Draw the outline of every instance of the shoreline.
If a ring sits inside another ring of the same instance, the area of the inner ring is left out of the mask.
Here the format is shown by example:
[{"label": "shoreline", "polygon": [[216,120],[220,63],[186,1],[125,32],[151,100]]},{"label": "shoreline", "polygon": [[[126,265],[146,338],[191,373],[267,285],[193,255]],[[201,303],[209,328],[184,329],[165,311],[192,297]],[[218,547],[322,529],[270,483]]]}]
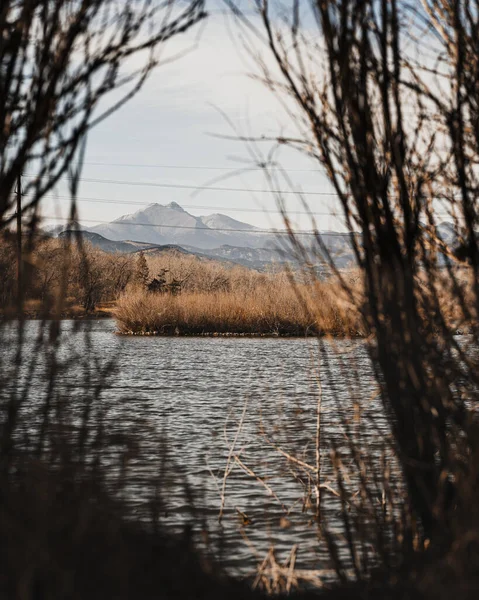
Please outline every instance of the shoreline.
[{"label": "shoreline", "polygon": [[332,333],[281,333],[239,332],[219,332],[185,333],[181,332],[175,333],[145,332],[127,332],[115,331],[116,335],[127,337],[152,337],[175,338],[189,337],[204,338],[247,338],[292,339],[317,338],[331,337],[337,339],[366,339],[368,336],[358,333],[354,334]]},{"label": "shoreline", "polygon": [[[195,331],[183,332],[176,329],[162,332],[158,331],[121,331],[117,329],[111,333],[118,336],[129,337],[195,338],[236,338],[269,339],[300,339],[323,338],[358,340],[366,340],[371,336],[358,331],[347,333],[343,331],[335,332],[328,331],[322,332],[307,331],[275,332],[245,332],[215,331]],[[33,310],[25,311],[20,318],[24,321],[51,321],[55,320],[64,321],[85,321],[116,320],[115,307],[100,308],[91,313],[75,309],[63,311],[60,315],[48,314]],[[0,323],[19,321],[19,315],[14,313],[9,314],[0,313]],[[453,336],[465,336],[474,334],[474,327],[467,326],[454,332]]]},{"label": "shoreline", "polygon": [[[21,320],[26,321],[48,321],[57,320],[61,321],[72,320],[78,321],[101,320],[113,319],[114,318],[113,314],[108,314],[104,312],[81,314],[74,314],[62,313],[59,317],[58,315],[31,313],[26,312],[21,315]],[[20,321],[19,315],[0,315],[0,322]]]},{"label": "shoreline", "polygon": [[20,315],[14,311],[4,311],[0,312],[0,322],[17,320],[21,317],[22,320],[89,320],[114,319],[114,307],[99,307],[92,312],[88,312],[76,306],[65,308],[60,314],[53,312],[44,311],[36,309],[25,309]]}]

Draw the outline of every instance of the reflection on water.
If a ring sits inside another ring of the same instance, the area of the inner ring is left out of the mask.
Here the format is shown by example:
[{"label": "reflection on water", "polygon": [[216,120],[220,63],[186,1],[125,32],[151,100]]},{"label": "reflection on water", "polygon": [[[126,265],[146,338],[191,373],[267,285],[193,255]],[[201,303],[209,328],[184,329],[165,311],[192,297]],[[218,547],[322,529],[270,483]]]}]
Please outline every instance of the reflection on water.
[{"label": "reflection on water", "polygon": [[[387,430],[375,392],[376,387],[364,341],[355,340],[319,341],[303,339],[118,337],[112,320],[78,323],[65,322],[59,354],[64,361],[75,357],[58,376],[59,388],[68,399],[83,394],[85,375],[93,386],[102,382],[99,372],[112,362],[115,370],[105,378],[102,397],[110,409],[111,428],[128,426],[133,437],[139,421],[143,422],[139,440],[147,449],[152,463],[130,460],[135,482],[129,493],[140,509],[145,503],[143,482],[158,465],[155,459],[165,438],[173,471],[164,516],[166,522],[178,526],[189,514],[186,481],[199,515],[206,520],[212,538],[219,534],[232,564],[245,566],[264,556],[270,544],[274,544],[280,556],[288,554],[294,544],[300,544],[299,559],[312,566],[315,555],[323,568],[314,520],[304,501],[305,479],[299,480],[286,459],[274,446],[314,466],[318,401],[321,400],[322,480],[334,484],[328,457],[332,442],[340,449],[358,426],[358,402],[362,411],[361,420],[375,415],[368,445],[376,443],[379,432]],[[18,387],[29,381],[36,402],[45,392],[44,356],[38,355],[38,364],[30,374],[24,368],[14,383]],[[232,470],[226,481],[225,514],[220,527],[218,521],[224,472],[235,435],[235,451],[241,462],[230,460]],[[14,331],[4,327],[2,334],[3,368],[12,358]],[[38,322],[27,322],[25,356],[34,356]],[[339,509],[333,496],[324,492],[323,510],[333,513]],[[250,544],[245,544],[241,534],[248,536]],[[240,465],[250,470],[248,475]]]}]

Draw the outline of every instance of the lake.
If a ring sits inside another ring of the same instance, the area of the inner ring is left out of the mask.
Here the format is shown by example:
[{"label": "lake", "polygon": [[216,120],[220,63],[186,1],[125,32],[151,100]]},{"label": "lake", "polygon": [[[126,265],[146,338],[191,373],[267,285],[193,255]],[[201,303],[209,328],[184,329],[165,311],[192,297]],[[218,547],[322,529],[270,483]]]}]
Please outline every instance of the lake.
[{"label": "lake", "polygon": [[[363,340],[274,339],[270,338],[127,337],[115,335],[115,322],[111,320],[63,322],[56,391],[71,402],[84,396],[86,387],[101,390],[102,403],[108,410],[109,434],[126,430],[143,450],[132,453],[128,464],[131,482],[126,493],[138,513],[147,512],[150,478],[161,470],[164,501],[162,520],[177,530],[191,518],[214,547],[221,548],[229,567],[245,572],[263,558],[271,544],[283,558],[296,543],[299,547],[298,564],[320,569],[327,568],[314,517],[315,479],[284,454],[314,466],[316,462],[317,410],[320,399],[321,431],[321,481],[336,490],[330,455],[333,444],[338,451],[347,449],[349,440],[356,436],[359,445],[371,452],[381,447],[381,436],[387,431],[366,346]],[[24,351],[27,358],[16,375],[6,378],[1,393],[29,388],[30,408],[40,403],[46,392],[48,357],[39,351],[39,321],[26,323]],[[2,326],[0,360],[4,375],[12,367],[15,333],[13,326]],[[322,510],[333,526],[341,508],[332,491],[322,490]],[[231,471],[226,479],[223,520],[218,524],[224,476],[229,456]],[[120,469],[112,457],[112,472]],[[359,428],[369,418],[372,426]],[[191,504],[196,508],[192,518]]]}]

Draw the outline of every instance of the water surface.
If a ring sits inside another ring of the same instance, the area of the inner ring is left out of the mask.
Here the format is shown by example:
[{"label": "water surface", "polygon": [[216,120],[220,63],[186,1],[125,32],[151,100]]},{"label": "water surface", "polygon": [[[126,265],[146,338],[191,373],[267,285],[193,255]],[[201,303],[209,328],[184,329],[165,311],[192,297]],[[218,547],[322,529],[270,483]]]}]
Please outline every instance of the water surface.
[{"label": "water surface", "polygon": [[[64,334],[57,354],[67,366],[58,376],[58,388],[65,397],[72,399],[85,393],[85,382],[102,390],[101,397],[109,408],[110,430],[128,430],[146,450],[147,462],[131,457],[130,468],[135,480],[128,493],[140,512],[147,504],[146,481],[163,463],[157,460],[166,442],[170,475],[164,482],[168,489],[163,518],[173,526],[179,526],[191,516],[189,506],[193,503],[197,510],[196,523],[204,519],[212,540],[220,537],[232,566],[244,568],[253,566],[273,543],[280,556],[286,556],[294,544],[300,545],[300,560],[309,566],[325,568],[313,514],[304,503],[306,478],[297,479],[299,471],[276,448],[313,465],[316,461],[317,417],[320,405],[322,481],[335,485],[329,458],[332,444],[341,450],[358,429],[360,420],[374,417],[374,425],[367,429],[361,443],[373,447],[387,429],[376,394],[376,387],[365,343],[361,340],[335,340],[254,338],[132,337],[116,336],[114,321],[100,320],[89,322],[63,321]],[[40,323],[32,320],[26,324],[24,353],[27,358],[37,357],[38,363],[29,371],[23,366],[13,384],[18,388],[29,385],[33,402],[39,403],[46,392],[45,357],[35,346]],[[267,484],[269,491],[251,473],[247,475],[233,459],[229,466],[234,466],[226,481],[224,515],[221,527],[218,522],[224,474],[229,455],[238,454],[243,464]],[[15,335],[13,328],[3,327],[1,358],[4,370],[12,364]],[[322,502],[324,511],[334,514],[339,508],[331,495],[324,491]],[[235,453],[229,450],[236,436]]]}]

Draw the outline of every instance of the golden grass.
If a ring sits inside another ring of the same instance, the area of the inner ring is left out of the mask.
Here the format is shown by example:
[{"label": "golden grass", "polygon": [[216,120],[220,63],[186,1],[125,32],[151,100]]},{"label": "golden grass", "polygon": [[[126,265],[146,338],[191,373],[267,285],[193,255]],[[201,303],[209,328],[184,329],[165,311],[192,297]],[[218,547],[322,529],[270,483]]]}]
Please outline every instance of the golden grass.
[{"label": "golden grass", "polygon": [[248,335],[288,335],[292,336],[315,335],[364,335],[365,331],[359,311],[349,304],[338,283],[318,283],[314,285],[298,285],[294,287],[284,278],[271,276],[265,283],[246,290],[237,289],[213,292],[183,292],[177,296],[150,293],[136,290],[128,292],[121,297],[114,312],[119,332],[127,334],[188,335],[212,335],[217,334]]},{"label": "golden grass", "polygon": [[[353,297],[352,301],[336,278],[308,283],[312,278],[304,273],[295,273],[296,284],[292,284],[289,276],[284,272],[273,274],[260,273],[240,267],[227,267],[215,261],[202,261],[195,258],[166,255],[151,261],[150,268],[153,273],[166,268],[166,280],[177,279],[183,281],[182,292],[176,296],[152,293],[132,287],[120,296],[114,314],[121,334],[187,335],[281,335],[300,336],[307,335],[362,336],[367,335],[367,329],[359,309],[365,302],[362,280],[357,271],[342,274]],[[432,290],[422,274],[418,275],[421,292],[418,296],[419,310],[423,317],[434,329],[438,328],[441,317],[452,331],[468,332],[477,320],[477,313],[471,297],[472,282],[469,269],[456,269],[455,274],[460,292],[454,288],[446,272],[440,275]],[[458,299],[458,292],[462,297],[470,314],[465,313]]]}]

